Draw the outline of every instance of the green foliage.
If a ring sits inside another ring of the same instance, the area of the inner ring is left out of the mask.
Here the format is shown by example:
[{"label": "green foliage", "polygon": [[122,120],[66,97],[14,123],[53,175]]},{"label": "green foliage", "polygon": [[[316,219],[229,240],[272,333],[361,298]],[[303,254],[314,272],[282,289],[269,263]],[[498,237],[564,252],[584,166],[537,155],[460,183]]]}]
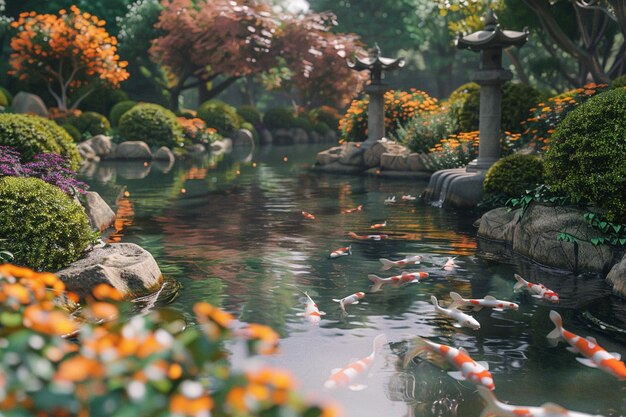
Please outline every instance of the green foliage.
[{"label": "green foliage", "polygon": [[626,145],[626,87],[607,91],[590,99],[573,110],[557,127],[554,133],[545,159],[546,173],[546,182],[552,186],[555,191],[564,193],[573,198],[591,202],[607,211],[606,218],[611,221],[624,221],[626,217]]},{"label": "green foliage", "polygon": [[263,122],[266,128],[272,130],[280,128],[291,128],[296,126],[294,121],[295,117],[291,108],[275,107],[273,108],[269,108],[265,113],[263,117]]},{"label": "green foliage", "polygon": [[75,142],[79,142],[82,138],[81,132],[73,125],[69,123],[65,123],[60,126],[72,137],[72,138]]},{"label": "green foliage", "polygon": [[441,140],[459,131],[456,126],[456,118],[454,116],[457,110],[457,105],[449,103],[441,111],[430,113],[421,113],[416,115],[405,125],[399,127],[393,138],[400,143],[406,146],[414,152],[423,153],[427,153]]},{"label": "green foliage", "polygon": [[237,110],[237,114],[245,121],[253,125],[253,126],[257,126],[261,125],[262,121],[262,116],[256,107],[248,105],[242,105]]},{"label": "green foliage", "polygon": [[101,134],[105,134],[110,130],[111,126],[107,118],[102,114],[95,112],[88,111],[80,114],[79,116],[68,119],[68,123],[73,125],[80,133],[82,137],[87,138]]},{"label": "green foliage", "polygon": [[626,74],[624,74],[614,79],[611,83],[611,88],[615,88],[626,87]]},{"label": "green foliage", "polygon": [[451,117],[455,120],[459,127],[459,131],[466,132],[478,130],[479,118],[479,103],[480,87],[476,82],[471,82],[462,85],[452,92],[448,100],[448,103],[451,109]]},{"label": "green foliage", "polygon": [[208,127],[211,127],[215,129],[222,135],[228,135],[240,128],[241,121],[236,109],[233,107],[225,103],[218,100],[209,100],[200,105],[197,111],[197,117],[205,121]]},{"label": "green foliage", "polygon": [[557,205],[562,206],[567,205],[578,204],[580,201],[555,193],[549,185],[542,184],[533,189],[525,191],[523,195],[518,198],[510,198],[505,204],[512,209],[521,209],[522,217],[526,210],[532,202],[539,202],[545,204]]},{"label": "green foliage", "polygon": [[7,106],[10,105],[13,100],[13,95],[5,88],[1,86],[0,87],[0,91],[7,101]]},{"label": "green foliage", "polygon": [[36,178],[2,177],[0,181],[0,235],[8,240],[7,246],[9,251],[14,254],[16,263],[40,270],[56,270],[64,267],[77,260],[92,241],[92,234],[87,217],[82,207],[57,187]]},{"label": "green foliage", "polygon": [[85,111],[96,112],[102,114],[109,114],[114,105],[120,102],[128,100],[128,96],[122,89],[113,89],[101,87],[98,87],[83,100],[79,106],[81,110]]},{"label": "green foliage", "polygon": [[37,116],[32,115],[10,114],[0,114],[0,145],[10,146],[15,148],[22,156],[23,162],[32,160],[33,156],[40,153],[53,153],[60,154],[68,158],[72,169],[77,169],[80,162],[80,156],[70,135],[62,128],[53,121]]},{"label": "green foliage", "polygon": [[320,107],[313,109],[309,112],[310,118],[318,123],[324,123],[328,127],[334,131],[338,132],[339,126],[339,121],[341,117],[340,113],[334,107],[328,106],[320,106]]},{"label": "green foliage", "polygon": [[145,141],[150,147],[157,147],[166,146],[172,148],[182,147],[185,143],[181,126],[174,113],[160,105],[147,103],[142,103],[135,106],[123,114],[119,122],[119,134],[126,140]]},{"label": "green foliage", "polygon": [[293,127],[298,128],[300,128],[306,131],[306,132],[310,132],[314,130],[314,126],[310,119],[304,114],[300,114],[302,115],[299,115],[293,119]]},{"label": "green foliage", "polygon": [[135,101],[129,100],[125,100],[117,103],[111,108],[109,115],[109,119],[110,123],[113,127],[117,127],[122,116],[125,113],[132,108],[137,104]]},{"label": "green foliage", "polygon": [[324,122],[319,122],[314,125],[314,131],[322,135],[325,135],[331,131],[333,130]]},{"label": "green foliage", "polygon": [[8,98],[1,89],[0,91],[0,107],[4,108],[8,107],[10,103]]},{"label": "green foliage", "polygon": [[497,161],[487,172],[484,183],[484,189],[486,194],[491,195],[500,195],[509,198],[522,196],[526,190],[535,188],[544,182],[544,170],[542,158],[534,155],[512,154]]}]

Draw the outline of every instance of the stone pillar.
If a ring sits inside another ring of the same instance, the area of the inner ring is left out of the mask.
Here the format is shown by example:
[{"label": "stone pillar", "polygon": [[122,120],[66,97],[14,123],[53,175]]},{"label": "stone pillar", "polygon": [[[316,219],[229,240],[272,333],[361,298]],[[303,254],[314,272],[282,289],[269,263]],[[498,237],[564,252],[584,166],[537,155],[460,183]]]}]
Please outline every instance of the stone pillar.
[{"label": "stone pillar", "polygon": [[385,111],[384,100],[384,95],[387,90],[387,86],[383,84],[372,84],[365,86],[364,91],[369,95],[368,118],[368,139],[361,144],[362,149],[367,149],[374,145],[379,140],[385,136],[385,124],[384,115]]}]

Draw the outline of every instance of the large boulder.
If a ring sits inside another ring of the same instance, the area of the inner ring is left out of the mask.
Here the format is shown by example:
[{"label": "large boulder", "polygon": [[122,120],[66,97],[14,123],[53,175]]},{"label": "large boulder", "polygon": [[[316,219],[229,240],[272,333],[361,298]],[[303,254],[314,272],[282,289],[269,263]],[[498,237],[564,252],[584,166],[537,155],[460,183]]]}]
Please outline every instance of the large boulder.
[{"label": "large boulder", "polygon": [[156,161],[174,162],[175,160],[175,156],[171,150],[168,147],[162,146],[153,154],[153,160]]},{"label": "large boulder", "polygon": [[360,143],[350,142],[344,144],[339,162],[344,165],[364,167],[364,151]]},{"label": "large boulder", "polygon": [[110,227],[114,224],[116,217],[115,213],[113,211],[97,192],[87,192],[85,195],[85,201],[84,206],[92,229],[102,232]]},{"label": "large boulder", "polygon": [[90,252],[87,257],[75,262],[68,267],[56,272],[57,276],[65,283],[67,290],[75,293],[82,298],[90,294],[97,285],[104,283],[112,286],[121,292],[125,299],[129,299],[147,295],[158,290],[163,285],[163,279],[160,269],[151,254],[135,244],[129,243],[116,243],[97,248]]},{"label": "large boulder", "polygon": [[255,143],[253,135],[251,131],[247,129],[239,129],[234,132],[230,136],[232,140],[232,146],[236,147],[245,146],[254,146]]},{"label": "large boulder", "polygon": [[327,165],[333,162],[335,162],[341,159],[341,155],[343,150],[343,146],[337,146],[326,150],[319,152],[316,157],[315,165]]},{"label": "large boulder", "polygon": [[119,159],[130,159],[151,160],[153,156],[149,147],[145,142],[141,141],[128,141],[121,143],[117,146],[115,155]]},{"label": "large boulder", "polygon": [[606,278],[613,287],[614,291],[623,296],[626,297],[626,254],[622,257],[620,262],[616,263],[610,271]]},{"label": "large boulder", "polygon": [[42,99],[37,95],[25,92],[18,92],[14,97],[11,104],[14,112],[24,114],[35,114],[44,117],[48,117],[48,111]]},{"label": "large boulder", "polygon": [[81,163],[83,164],[89,161],[97,161],[100,159],[97,155],[93,149],[89,144],[85,142],[77,143],[77,149],[81,157]]},{"label": "large boulder", "polygon": [[115,149],[115,145],[113,142],[111,137],[104,135],[100,134],[93,137],[82,143],[88,144],[99,157],[108,157]]},{"label": "large boulder", "polygon": [[411,153],[409,149],[397,143],[397,142],[383,138],[375,142],[370,148],[366,150],[363,156],[364,162],[367,167],[372,167],[381,166],[381,159],[383,154],[404,155],[408,156]]}]

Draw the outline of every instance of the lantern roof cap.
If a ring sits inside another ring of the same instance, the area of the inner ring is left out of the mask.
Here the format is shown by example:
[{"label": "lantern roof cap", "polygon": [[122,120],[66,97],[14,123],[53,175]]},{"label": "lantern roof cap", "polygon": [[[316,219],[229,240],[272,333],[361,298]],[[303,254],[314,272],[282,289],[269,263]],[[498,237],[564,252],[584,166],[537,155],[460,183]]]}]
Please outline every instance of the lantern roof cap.
[{"label": "lantern roof cap", "polygon": [[459,35],[455,42],[456,46],[461,49],[469,49],[475,51],[479,51],[484,49],[503,48],[510,46],[521,46],[528,40],[529,32],[527,28],[522,31],[503,30],[501,29],[496,16],[493,10],[489,9],[485,17],[485,24],[484,29],[465,36]]}]

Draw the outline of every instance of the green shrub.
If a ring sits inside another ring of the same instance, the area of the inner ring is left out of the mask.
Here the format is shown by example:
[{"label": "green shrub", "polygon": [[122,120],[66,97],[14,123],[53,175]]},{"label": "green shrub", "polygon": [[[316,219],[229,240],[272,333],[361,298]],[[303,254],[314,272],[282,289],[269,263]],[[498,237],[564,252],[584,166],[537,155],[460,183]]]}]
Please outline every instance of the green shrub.
[{"label": "green shrub", "polygon": [[280,128],[290,128],[294,127],[294,121],[295,117],[292,110],[293,109],[281,107],[274,107],[267,110],[263,117],[263,122],[266,128],[272,130]]},{"label": "green shrub", "polygon": [[324,105],[310,111],[309,113],[311,120],[315,121],[318,123],[324,123],[328,127],[333,130],[338,132],[339,128],[339,122],[341,119],[341,114],[333,107]]},{"label": "green shrub", "polygon": [[109,115],[109,119],[110,123],[113,127],[117,127],[122,116],[125,113],[132,108],[137,104],[135,101],[130,100],[126,100],[116,103],[111,109]]},{"label": "green shrub", "polygon": [[69,123],[65,123],[60,126],[72,137],[72,139],[76,142],[78,142],[82,140],[82,136],[80,131],[73,125]]},{"label": "green shrub", "polygon": [[56,270],[64,267],[75,261],[81,256],[92,240],[92,234],[87,217],[82,207],[56,187],[36,178],[2,177],[0,181],[0,236],[7,240],[8,249],[15,257],[15,263],[39,270]]},{"label": "green shrub", "polygon": [[626,88],[617,88],[597,95],[577,107],[567,115],[557,127],[550,141],[550,147],[546,154],[545,162],[546,168],[546,181],[555,191],[564,193],[576,200],[588,201],[607,211],[606,217],[610,221],[626,222]]},{"label": "green shrub", "polygon": [[544,182],[544,168],[542,159],[535,155],[528,155],[516,153],[499,159],[488,171],[484,183],[484,190],[486,194],[494,196],[500,196],[508,198],[519,197],[527,190],[532,189],[536,187]]},{"label": "green shrub", "polygon": [[0,91],[6,98],[8,102],[8,105],[10,105],[13,99],[13,95],[10,92],[10,91],[5,88],[1,86],[0,87]]},{"label": "green shrub", "polygon": [[624,74],[614,79],[611,83],[611,88],[615,88],[626,87],[626,74]]},{"label": "green shrub", "polygon": [[246,105],[240,106],[237,110],[237,114],[245,121],[255,126],[259,126],[262,122],[262,116],[258,109],[252,106]]},{"label": "green shrub", "polygon": [[306,132],[310,132],[313,131],[313,124],[306,115],[300,115],[296,117],[295,117],[293,121],[293,127],[296,128],[300,128],[306,131]]},{"label": "green shrub", "polygon": [[398,142],[403,144],[414,152],[423,153],[427,153],[438,143],[443,139],[454,133],[458,133],[458,127],[455,127],[456,123],[456,105],[449,104],[445,107],[441,107],[441,111],[430,113],[420,113],[416,115],[404,126],[400,126],[392,138]]},{"label": "green shrub", "polygon": [[38,116],[17,114],[0,114],[0,145],[9,146],[13,147],[21,154],[23,162],[31,161],[34,155],[41,153],[53,153],[60,154],[67,157],[72,169],[76,170],[80,163],[80,156],[72,139],[67,132],[53,121]]},{"label": "green shrub", "polygon": [[332,129],[324,122],[319,122],[314,125],[314,131],[322,135],[325,135],[329,133]]},{"label": "green shrub", "polygon": [[8,97],[0,90],[0,107],[7,109],[6,108],[10,105]]},{"label": "green shrub", "polygon": [[139,141],[143,141],[152,147],[157,147],[166,146],[171,148],[182,147],[185,143],[181,126],[174,113],[157,104],[142,103],[135,106],[123,114],[119,122],[119,134],[126,140]]},{"label": "green shrub", "polygon": [[197,111],[197,117],[205,121],[208,127],[214,128],[222,135],[228,135],[240,128],[241,121],[235,108],[223,102],[216,100],[211,100],[201,104]]},{"label": "green shrub", "polygon": [[76,127],[82,136],[87,138],[101,134],[105,134],[110,130],[111,126],[107,118],[102,114],[95,112],[88,111],[82,113],[77,117],[73,117],[68,120],[68,122]]}]

